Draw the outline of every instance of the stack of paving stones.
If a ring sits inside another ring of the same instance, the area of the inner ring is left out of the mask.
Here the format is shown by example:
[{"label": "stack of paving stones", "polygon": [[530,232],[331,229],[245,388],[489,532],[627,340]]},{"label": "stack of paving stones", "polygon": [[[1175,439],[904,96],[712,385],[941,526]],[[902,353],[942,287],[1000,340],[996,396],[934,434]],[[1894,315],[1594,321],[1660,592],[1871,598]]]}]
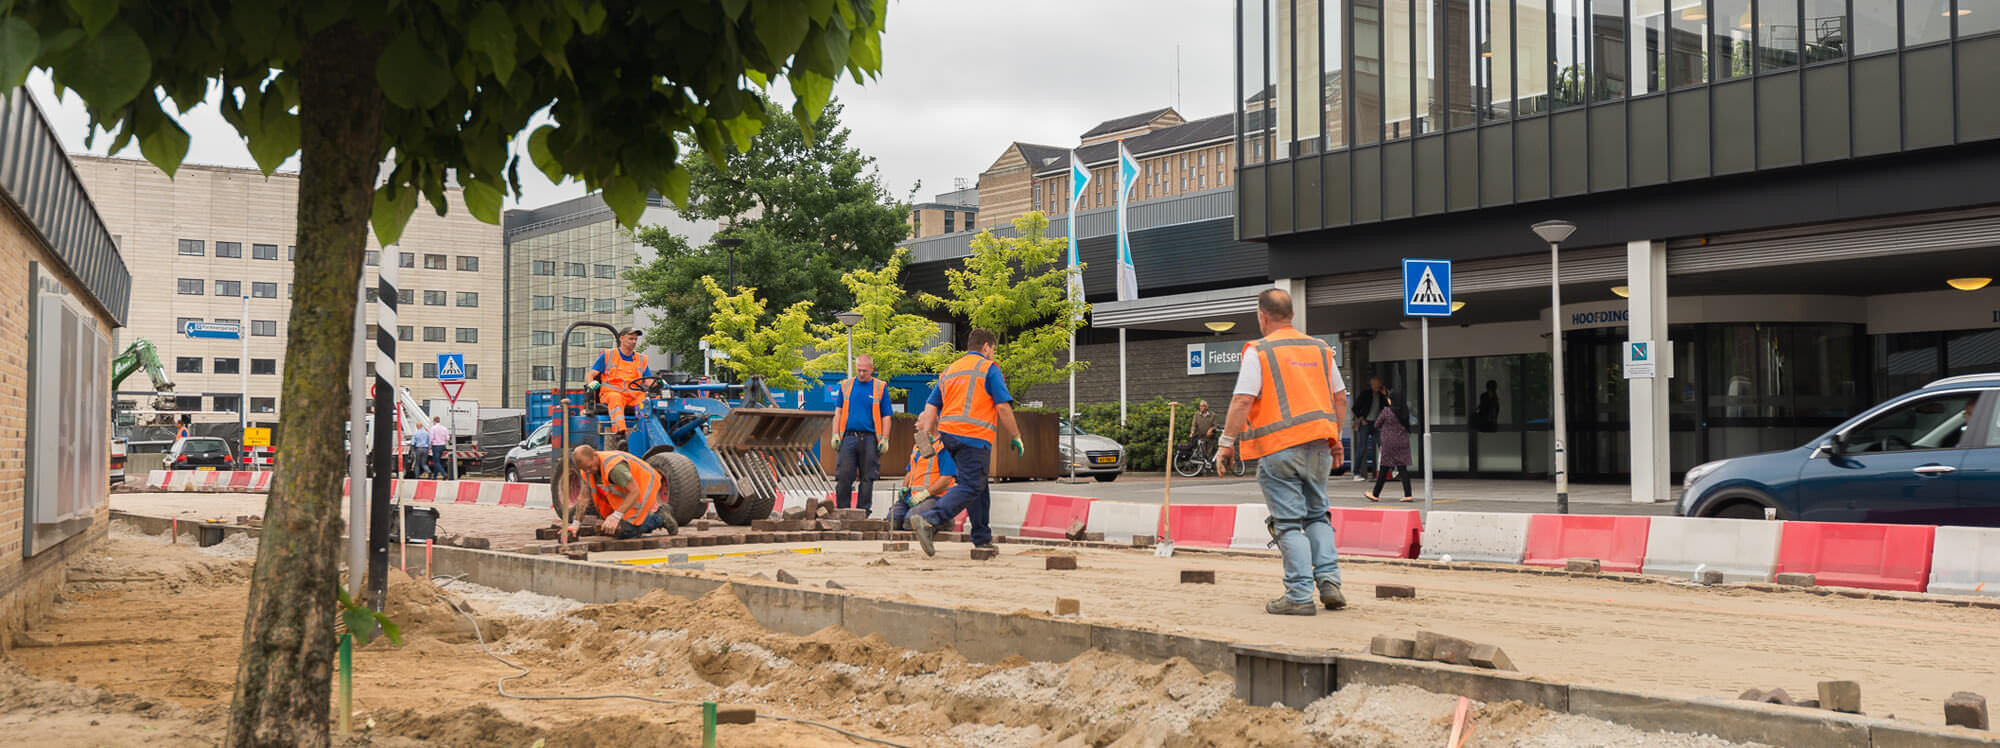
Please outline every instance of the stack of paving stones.
[{"label": "stack of paving stones", "polygon": [[1431,661],[1496,670],[1513,671],[1518,670],[1502,649],[1495,645],[1478,643],[1429,631],[1419,630],[1413,639],[1399,638],[1389,635],[1373,636],[1370,647],[1370,654],[1385,657]]}]

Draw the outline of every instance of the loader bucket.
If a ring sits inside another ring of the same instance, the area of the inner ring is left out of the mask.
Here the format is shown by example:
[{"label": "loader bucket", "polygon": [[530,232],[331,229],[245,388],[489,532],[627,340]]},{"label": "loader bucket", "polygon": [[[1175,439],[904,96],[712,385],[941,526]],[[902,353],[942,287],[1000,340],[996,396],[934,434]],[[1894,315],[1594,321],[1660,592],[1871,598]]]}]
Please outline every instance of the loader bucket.
[{"label": "loader bucket", "polygon": [[760,500],[776,500],[780,491],[789,491],[818,499],[830,489],[830,482],[820,470],[813,449],[831,426],[834,412],[769,408],[736,408],[713,424],[708,439],[709,445],[720,458],[741,491]]}]

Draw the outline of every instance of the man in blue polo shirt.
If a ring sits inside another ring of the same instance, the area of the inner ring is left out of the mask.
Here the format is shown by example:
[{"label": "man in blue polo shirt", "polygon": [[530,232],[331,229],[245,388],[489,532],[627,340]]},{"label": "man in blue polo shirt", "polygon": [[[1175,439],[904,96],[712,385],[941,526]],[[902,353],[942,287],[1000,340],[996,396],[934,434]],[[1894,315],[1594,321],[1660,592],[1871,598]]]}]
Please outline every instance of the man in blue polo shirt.
[{"label": "man in blue polo shirt", "polygon": [[[853,378],[841,382],[839,399],[834,420],[834,440],[837,450],[835,499],[838,507],[872,509],[873,483],[879,475],[879,456],[886,448],[891,420],[891,405],[888,401],[885,382],[875,378],[872,357],[864,354],[855,359]],[[853,491],[857,477],[860,483],[860,495],[856,503]]]}]

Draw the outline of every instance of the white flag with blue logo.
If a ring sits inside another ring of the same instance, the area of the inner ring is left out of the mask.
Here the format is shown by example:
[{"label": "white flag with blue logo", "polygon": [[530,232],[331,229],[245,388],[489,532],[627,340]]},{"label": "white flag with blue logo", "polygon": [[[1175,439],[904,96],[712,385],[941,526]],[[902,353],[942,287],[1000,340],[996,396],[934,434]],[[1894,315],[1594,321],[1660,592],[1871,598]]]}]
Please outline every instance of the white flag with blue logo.
[{"label": "white flag with blue logo", "polygon": [[1068,268],[1070,272],[1069,289],[1070,297],[1075,300],[1081,300],[1083,295],[1078,244],[1078,216],[1083,196],[1091,177],[1089,171],[1078,157],[1074,149],[1070,153],[1070,196],[1068,208]]},{"label": "white flag with blue logo", "polygon": [[1139,176],[1139,167],[1121,139],[1118,144],[1117,222],[1116,232],[1117,252],[1116,262],[1117,282],[1117,297],[1119,301],[1136,300],[1139,295],[1135,269],[1132,258],[1127,219],[1128,196]]}]

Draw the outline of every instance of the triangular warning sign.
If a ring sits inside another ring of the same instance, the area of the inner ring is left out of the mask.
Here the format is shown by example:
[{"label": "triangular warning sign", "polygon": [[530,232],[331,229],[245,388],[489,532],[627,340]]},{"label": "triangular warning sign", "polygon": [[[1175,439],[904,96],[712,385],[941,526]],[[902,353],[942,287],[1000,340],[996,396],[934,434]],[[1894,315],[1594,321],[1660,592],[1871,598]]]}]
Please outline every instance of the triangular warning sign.
[{"label": "triangular warning sign", "polygon": [[1409,301],[1409,306],[1446,306],[1448,302],[1438,284],[1430,267],[1426,266],[1420,279]]},{"label": "triangular warning sign", "polygon": [[465,383],[462,381],[440,381],[440,385],[450,402],[455,403],[463,389]]},{"label": "triangular warning sign", "polygon": [[460,363],[460,359],[454,357],[452,358],[445,358],[439,372],[439,377],[462,378],[464,374],[462,367]]}]

